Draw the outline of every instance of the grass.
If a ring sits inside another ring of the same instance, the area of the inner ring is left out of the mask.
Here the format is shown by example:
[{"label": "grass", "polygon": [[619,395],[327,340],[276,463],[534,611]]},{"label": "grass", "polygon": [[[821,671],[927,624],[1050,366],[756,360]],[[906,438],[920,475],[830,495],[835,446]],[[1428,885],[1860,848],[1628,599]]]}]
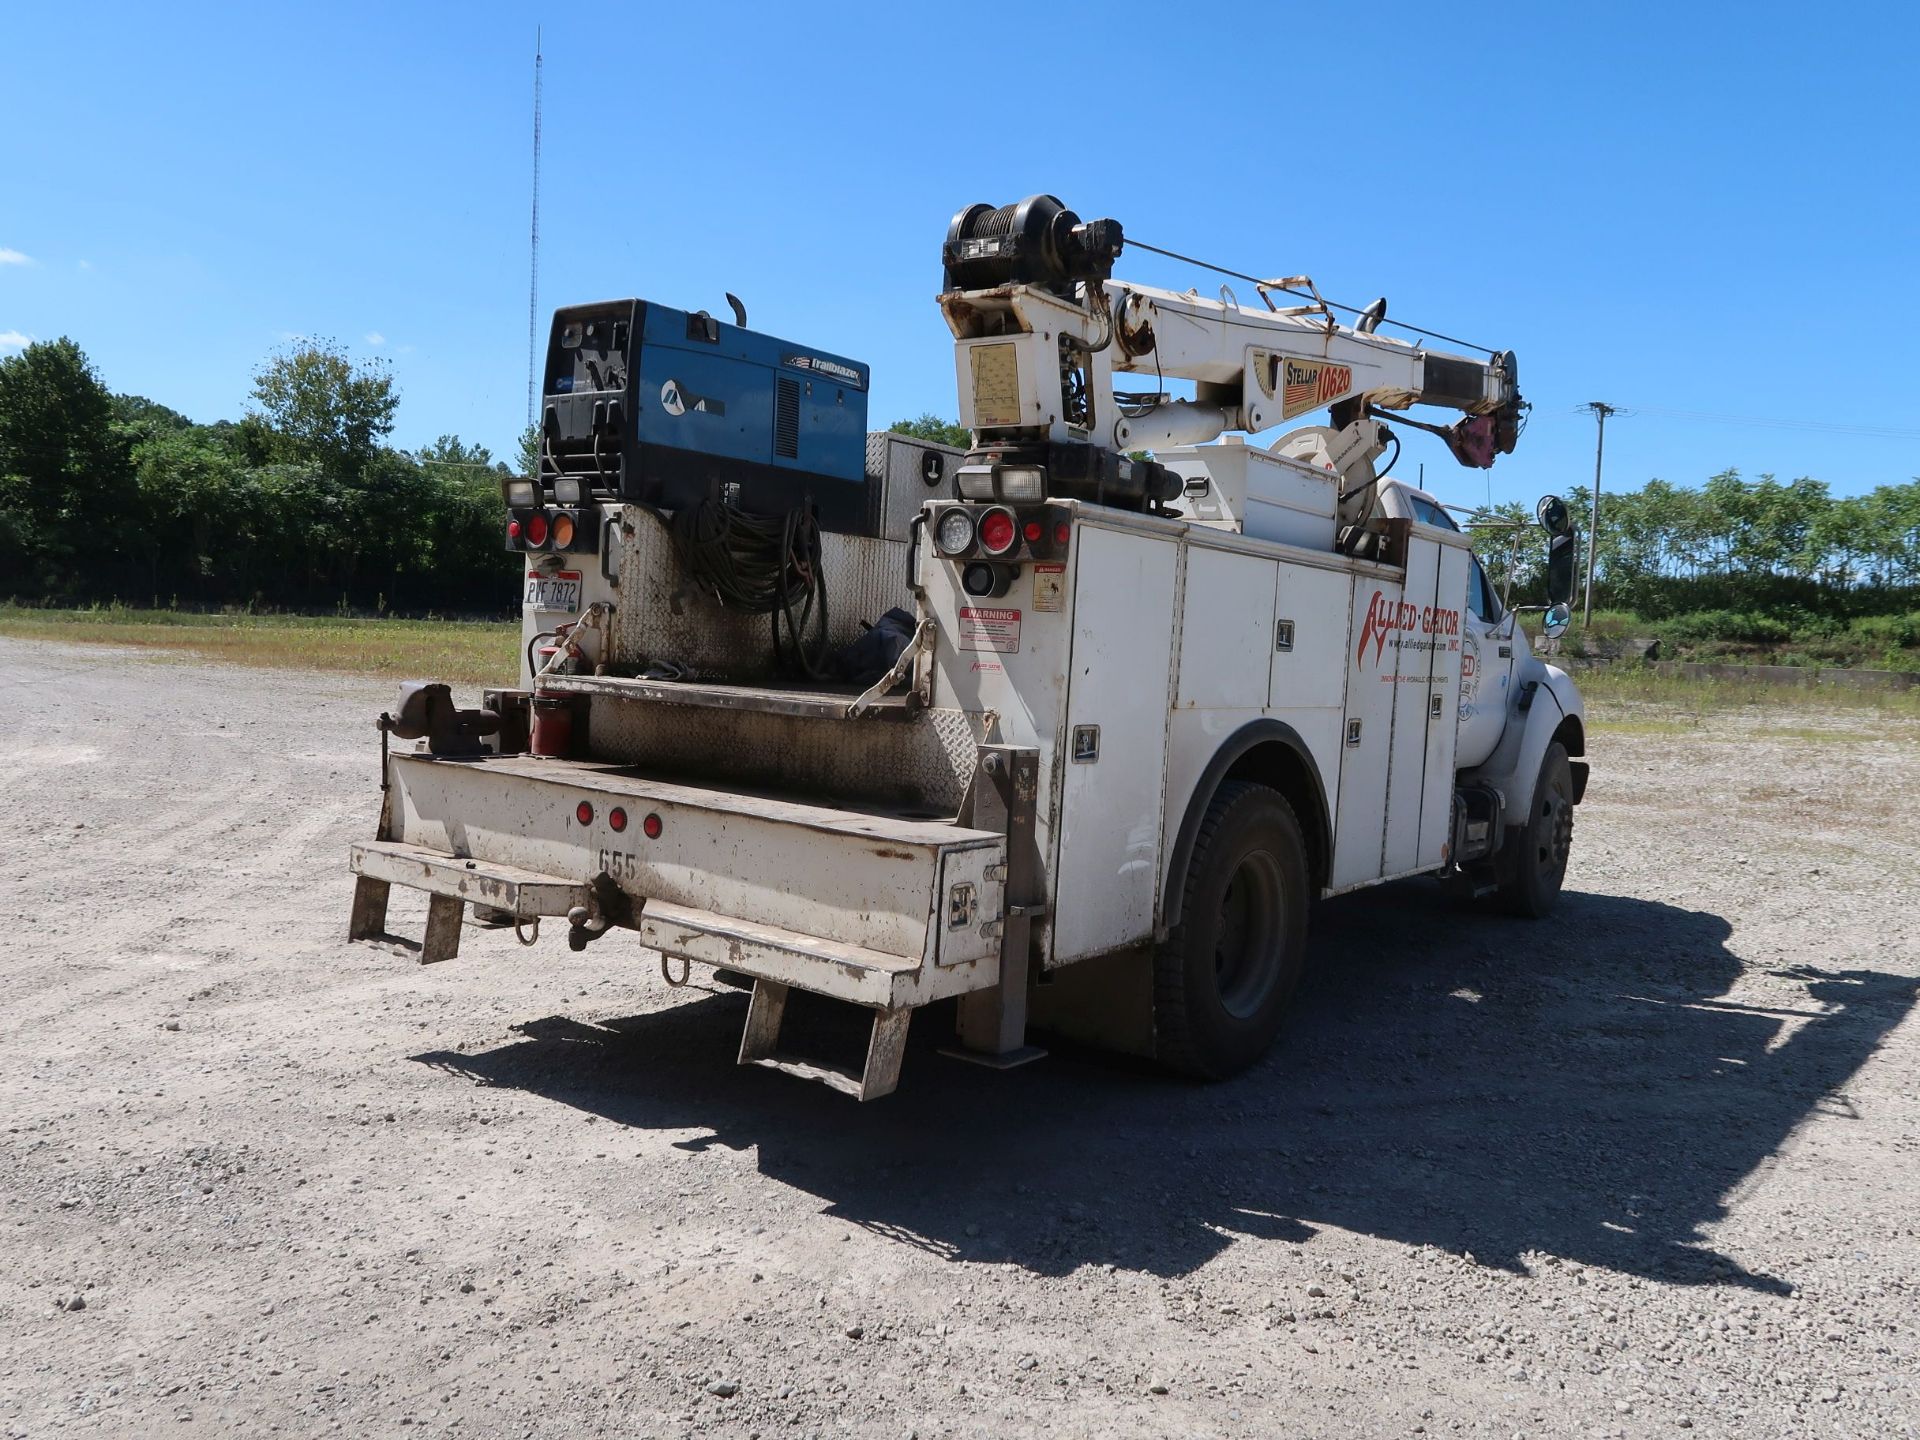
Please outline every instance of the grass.
[{"label": "grass", "polygon": [[[1849,621],[1805,615],[1787,618],[1761,613],[1720,610],[1692,612],[1654,621],[1626,611],[1596,611],[1589,622],[1576,622],[1565,642],[1566,654],[1607,657],[1618,654],[1629,638],[1657,638],[1662,659],[1785,665],[1803,668],[1856,668],[1920,672],[1920,612],[1857,617]],[[1528,631],[1536,634],[1538,622],[1534,620]]]},{"label": "grass", "polygon": [[478,684],[511,684],[517,672],[518,623],[510,621],[417,620],[237,613],[209,614],[112,606],[80,610],[38,609],[0,604],[0,635],[60,642],[114,645],[251,666],[306,669],[344,674],[429,679]]},{"label": "grass", "polygon": [[1624,664],[1579,672],[1575,677],[1586,703],[1590,731],[1600,735],[1653,739],[1698,736],[1708,729],[1719,740],[1817,744],[1889,740],[1920,741],[1920,690],[1857,690],[1835,686],[1777,686],[1757,682],[1706,680],[1659,674],[1641,666]]},{"label": "grass", "polygon": [[[79,610],[38,609],[0,603],[0,635],[69,643],[98,643],[253,666],[306,669],[353,675],[435,679],[472,684],[511,684],[517,672],[518,624],[511,621],[420,620],[240,613],[210,614],[113,606]],[[1812,739],[1816,728],[1800,723],[1834,710],[1906,721],[1920,720],[1920,691],[1855,690],[1832,686],[1796,687],[1662,675],[1637,664],[1617,664],[1576,674],[1594,727],[1622,734],[1679,735],[1695,729],[1703,715],[1744,710],[1763,723],[1796,723]]]},{"label": "grass", "polygon": [[1574,678],[1590,708],[1604,710],[1621,705],[1657,705],[1687,713],[1749,709],[1757,713],[1790,711],[1803,718],[1809,713],[1839,710],[1872,712],[1920,719],[1920,689],[1856,689],[1835,685],[1785,686],[1758,681],[1698,679],[1660,673],[1638,664],[1619,663],[1577,671]]}]

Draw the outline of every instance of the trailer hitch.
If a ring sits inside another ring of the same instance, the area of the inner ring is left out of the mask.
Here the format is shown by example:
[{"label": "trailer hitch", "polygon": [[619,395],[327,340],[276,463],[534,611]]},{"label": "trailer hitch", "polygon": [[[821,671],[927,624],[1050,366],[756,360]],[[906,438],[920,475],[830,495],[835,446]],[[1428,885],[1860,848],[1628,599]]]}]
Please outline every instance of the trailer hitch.
[{"label": "trailer hitch", "polygon": [[572,951],[579,952],[613,926],[634,927],[638,917],[634,900],[616,884],[608,873],[602,869],[588,881],[588,904],[571,907],[566,915],[569,923],[568,944]]}]

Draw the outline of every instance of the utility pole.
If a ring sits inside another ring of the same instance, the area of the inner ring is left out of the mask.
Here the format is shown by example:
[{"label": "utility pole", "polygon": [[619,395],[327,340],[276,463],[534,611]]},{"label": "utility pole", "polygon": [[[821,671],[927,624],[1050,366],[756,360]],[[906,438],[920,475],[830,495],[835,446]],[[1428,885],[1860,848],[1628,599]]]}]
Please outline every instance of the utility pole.
[{"label": "utility pole", "polygon": [[537,385],[537,306],[539,231],[539,203],[541,148],[542,70],[542,30],[537,26],[533,85],[532,166],[530,240],[530,277],[528,323],[528,362],[527,425],[535,424]]},{"label": "utility pole", "polygon": [[1607,418],[1616,413],[1616,407],[1597,401],[1582,407],[1594,415],[1597,422],[1596,459],[1586,571],[1583,627],[1590,626],[1593,604],[1594,575],[1599,523],[1602,462],[1604,446],[1604,426]]}]

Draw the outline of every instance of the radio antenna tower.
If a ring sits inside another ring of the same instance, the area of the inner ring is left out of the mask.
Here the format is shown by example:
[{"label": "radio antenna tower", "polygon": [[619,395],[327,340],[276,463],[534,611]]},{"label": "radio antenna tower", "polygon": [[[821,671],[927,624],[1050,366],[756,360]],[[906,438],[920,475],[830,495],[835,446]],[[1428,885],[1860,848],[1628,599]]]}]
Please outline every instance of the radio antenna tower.
[{"label": "radio antenna tower", "polygon": [[528,365],[526,422],[529,427],[535,423],[537,350],[539,219],[542,91],[542,32],[537,26],[533,89],[532,184],[530,238],[530,276],[528,322]]}]

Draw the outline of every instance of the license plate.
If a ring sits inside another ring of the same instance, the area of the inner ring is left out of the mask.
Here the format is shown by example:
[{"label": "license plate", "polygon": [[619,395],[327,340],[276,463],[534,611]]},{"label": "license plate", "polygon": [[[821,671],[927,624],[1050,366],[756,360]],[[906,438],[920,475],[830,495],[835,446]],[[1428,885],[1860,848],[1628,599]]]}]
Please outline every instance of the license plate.
[{"label": "license plate", "polygon": [[524,602],[527,607],[540,611],[577,613],[580,608],[582,574],[576,571],[539,572],[528,575]]}]

